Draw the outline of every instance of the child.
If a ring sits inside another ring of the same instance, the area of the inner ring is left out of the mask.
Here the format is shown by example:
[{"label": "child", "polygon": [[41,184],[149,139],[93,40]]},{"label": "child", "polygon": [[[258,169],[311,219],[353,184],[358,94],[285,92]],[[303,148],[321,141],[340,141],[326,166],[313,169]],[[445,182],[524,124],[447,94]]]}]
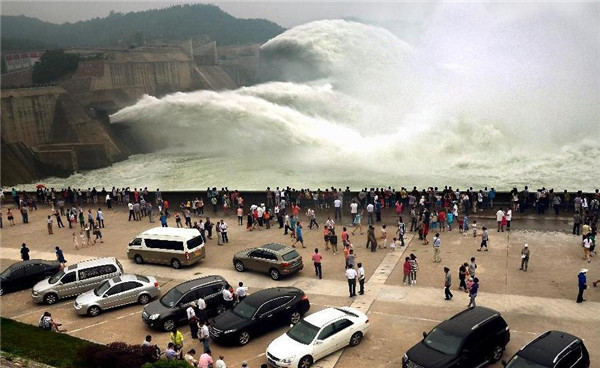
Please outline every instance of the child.
[{"label": "child", "polygon": [[390,249],[391,251],[395,251],[396,249],[396,243],[397,239],[395,238],[393,238],[392,242],[390,244]]},{"label": "child", "polygon": [[482,235],[481,233],[482,240],[480,245],[480,249],[477,250],[480,251],[485,247],[485,251],[488,251],[488,238],[489,240],[488,233],[486,226],[482,227]]},{"label": "child", "polygon": [[410,255],[410,260],[409,260],[411,268],[410,274],[410,278],[411,286],[416,285],[417,273],[419,267],[418,266],[418,261],[416,256],[412,253]]},{"label": "child", "polygon": [[468,217],[466,214],[463,219],[463,227],[462,231],[464,236],[467,236],[469,228],[468,221]]},{"label": "child", "polygon": [[238,207],[237,212],[238,221],[238,225],[241,226],[243,225],[243,209],[240,205],[240,207]]},{"label": "child", "polygon": [[77,239],[76,233],[74,232],[72,233],[72,237],[73,245],[74,245],[76,250],[79,250],[79,243]]},{"label": "child", "polygon": [[[387,248],[387,234],[386,225],[384,224],[381,228],[381,234],[380,239],[383,240],[383,248]],[[380,249],[380,246],[379,247]]]},{"label": "child", "polygon": [[[410,257],[405,257],[405,261],[403,265],[403,284],[405,285],[407,284],[407,280],[409,282],[411,282],[410,277],[411,272],[411,268]],[[412,282],[411,285],[412,287]]]},{"label": "child", "polygon": [[452,231],[452,224],[454,219],[454,215],[453,213],[449,211],[447,214],[448,227],[448,231]]},{"label": "child", "polygon": [[472,225],[471,226],[472,230],[473,228],[473,237],[475,238],[477,235],[477,222],[478,221],[474,220]]},{"label": "child", "polygon": [[474,283],[474,281],[473,277],[469,277],[468,281],[466,283],[467,288],[467,292],[471,292],[470,291]]}]

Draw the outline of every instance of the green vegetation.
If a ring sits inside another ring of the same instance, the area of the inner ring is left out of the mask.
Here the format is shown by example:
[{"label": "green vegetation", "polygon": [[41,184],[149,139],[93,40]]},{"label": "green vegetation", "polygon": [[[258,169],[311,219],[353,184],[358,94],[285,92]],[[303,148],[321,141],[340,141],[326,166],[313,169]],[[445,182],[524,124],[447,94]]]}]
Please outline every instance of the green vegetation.
[{"label": "green vegetation", "polygon": [[78,359],[78,350],[92,346],[99,346],[99,345],[77,338],[64,334],[43,330],[37,327],[4,318],[0,318],[0,330],[2,338],[1,346],[1,350],[14,355],[30,359],[59,368],[69,368],[73,367],[84,368],[93,368]]},{"label": "green vegetation", "polygon": [[1,16],[1,34],[7,38],[13,37],[65,47],[120,45],[124,47],[139,45],[145,42],[156,41],[184,40],[192,38],[206,38],[217,41],[220,45],[235,44],[262,43],[284,31],[278,24],[262,19],[238,19],[224,12],[214,5],[196,4],[186,4],[139,12],[131,12],[126,14],[111,12],[108,17],[58,25],[23,16]]},{"label": "green vegetation", "polygon": [[80,59],[79,55],[66,53],[62,50],[48,50],[42,57],[33,67],[33,84],[43,84],[56,81],[61,77],[69,73],[75,72],[78,66],[78,62]]}]

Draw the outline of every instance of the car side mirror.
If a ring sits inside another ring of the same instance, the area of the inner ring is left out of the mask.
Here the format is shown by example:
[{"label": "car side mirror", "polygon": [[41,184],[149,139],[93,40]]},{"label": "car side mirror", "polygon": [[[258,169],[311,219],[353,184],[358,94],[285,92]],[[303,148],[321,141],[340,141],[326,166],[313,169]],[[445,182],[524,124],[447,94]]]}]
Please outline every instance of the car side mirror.
[{"label": "car side mirror", "polygon": [[318,345],[323,344],[323,340],[316,340],[314,344],[314,345]]},{"label": "car side mirror", "polygon": [[290,324],[290,328],[293,328],[294,326],[294,324]]},{"label": "car side mirror", "polygon": [[108,297],[109,295],[108,294],[104,294],[103,297],[104,298]]},{"label": "car side mirror", "polygon": [[423,331],[423,333],[422,333],[424,338],[428,337],[427,336],[427,332]]}]

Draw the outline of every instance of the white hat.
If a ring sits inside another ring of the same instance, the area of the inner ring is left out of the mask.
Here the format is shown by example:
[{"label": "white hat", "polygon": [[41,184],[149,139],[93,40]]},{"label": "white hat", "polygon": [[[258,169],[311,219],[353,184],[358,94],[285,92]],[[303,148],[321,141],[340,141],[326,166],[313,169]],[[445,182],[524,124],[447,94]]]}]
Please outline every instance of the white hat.
[{"label": "white hat", "polygon": [[588,271],[588,269],[584,268],[583,267],[580,271],[580,273],[587,273]]},{"label": "white hat", "polygon": [[525,244],[524,247],[528,247],[528,244]]}]

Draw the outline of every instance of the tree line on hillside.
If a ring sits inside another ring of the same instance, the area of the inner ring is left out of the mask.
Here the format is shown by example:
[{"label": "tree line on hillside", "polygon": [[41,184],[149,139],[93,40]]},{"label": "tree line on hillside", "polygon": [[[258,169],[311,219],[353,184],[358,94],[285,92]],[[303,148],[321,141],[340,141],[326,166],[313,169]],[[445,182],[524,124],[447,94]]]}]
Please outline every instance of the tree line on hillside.
[{"label": "tree line on hillside", "polygon": [[107,17],[73,23],[55,24],[24,16],[1,16],[1,32],[3,39],[17,38],[60,47],[74,47],[119,45],[125,47],[137,44],[141,41],[167,40],[180,40],[203,36],[216,41],[220,45],[263,43],[284,31],[283,27],[264,19],[237,19],[214,5],[196,4],[186,4],[151,10],[124,14],[111,11]]}]

